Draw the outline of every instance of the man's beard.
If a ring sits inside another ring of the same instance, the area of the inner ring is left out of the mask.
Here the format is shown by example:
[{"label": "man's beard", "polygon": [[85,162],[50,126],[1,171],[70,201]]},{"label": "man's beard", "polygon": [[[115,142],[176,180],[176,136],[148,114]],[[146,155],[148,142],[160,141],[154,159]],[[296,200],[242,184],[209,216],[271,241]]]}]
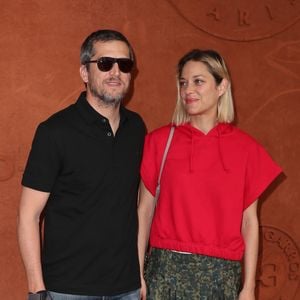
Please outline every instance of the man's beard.
[{"label": "man's beard", "polygon": [[113,96],[113,95],[110,94],[103,90],[98,90],[91,85],[89,86],[91,94],[98,99],[99,103],[101,103],[107,106],[118,106],[124,98],[126,94],[126,92],[125,91]]}]

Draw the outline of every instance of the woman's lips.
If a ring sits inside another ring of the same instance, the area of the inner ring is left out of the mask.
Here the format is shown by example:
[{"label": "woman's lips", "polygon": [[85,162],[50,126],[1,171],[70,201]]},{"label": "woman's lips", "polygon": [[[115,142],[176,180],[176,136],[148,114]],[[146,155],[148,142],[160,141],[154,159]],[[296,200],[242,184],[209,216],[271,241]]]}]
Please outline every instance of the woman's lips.
[{"label": "woman's lips", "polygon": [[191,104],[197,101],[198,101],[198,99],[188,98],[186,98],[185,101],[186,104]]}]

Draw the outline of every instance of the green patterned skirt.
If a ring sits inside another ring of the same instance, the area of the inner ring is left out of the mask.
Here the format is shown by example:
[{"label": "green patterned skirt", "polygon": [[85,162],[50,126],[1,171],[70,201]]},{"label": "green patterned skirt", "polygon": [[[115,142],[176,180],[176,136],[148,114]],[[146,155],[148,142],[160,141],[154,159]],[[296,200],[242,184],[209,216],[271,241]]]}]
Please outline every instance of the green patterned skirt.
[{"label": "green patterned skirt", "polygon": [[194,254],[185,254],[161,249],[153,248],[149,257],[145,273],[145,278],[147,286],[147,300],[236,300],[241,287],[241,265],[239,261],[234,261]]}]

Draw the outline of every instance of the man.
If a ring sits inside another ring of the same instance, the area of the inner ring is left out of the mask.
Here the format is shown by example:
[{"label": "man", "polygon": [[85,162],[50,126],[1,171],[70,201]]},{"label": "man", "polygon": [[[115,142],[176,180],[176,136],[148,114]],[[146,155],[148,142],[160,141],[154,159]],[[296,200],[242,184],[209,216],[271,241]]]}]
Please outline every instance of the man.
[{"label": "man", "polygon": [[[121,33],[111,30],[100,30],[87,37],[81,48],[81,59],[80,74],[87,91],[82,93],[76,103],[57,113],[39,125],[35,135],[22,182],[23,188],[20,205],[18,232],[20,248],[26,271],[29,289],[28,299],[81,300],[119,299],[126,300],[139,299],[140,279],[136,240],[137,236],[137,214],[136,210],[140,163],[145,132],[145,126],[141,118],[135,113],[124,108],[121,103],[129,88],[134,61],[133,51],[128,41]],[[40,251],[40,239],[39,222],[42,211],[44,215],[44,235],[42,251]]]}]

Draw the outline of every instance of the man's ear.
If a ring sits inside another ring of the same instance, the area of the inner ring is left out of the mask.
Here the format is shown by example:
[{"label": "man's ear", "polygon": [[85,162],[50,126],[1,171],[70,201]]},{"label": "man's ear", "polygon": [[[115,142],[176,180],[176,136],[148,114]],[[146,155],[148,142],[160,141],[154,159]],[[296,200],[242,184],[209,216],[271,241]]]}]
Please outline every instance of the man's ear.
[{"label": "man's ear", "polygon": [[229,83],[227,79],[225,78],[223,78],[221,82],[218,86],[219,96],[220,97],[226,92],[229,86]]},{"label": "man's ear", "polygon": [[88,81],[88,71],[86,65],[81,65],[79,70],[80,74],[81,77],[84,83],[87,83]]}]

